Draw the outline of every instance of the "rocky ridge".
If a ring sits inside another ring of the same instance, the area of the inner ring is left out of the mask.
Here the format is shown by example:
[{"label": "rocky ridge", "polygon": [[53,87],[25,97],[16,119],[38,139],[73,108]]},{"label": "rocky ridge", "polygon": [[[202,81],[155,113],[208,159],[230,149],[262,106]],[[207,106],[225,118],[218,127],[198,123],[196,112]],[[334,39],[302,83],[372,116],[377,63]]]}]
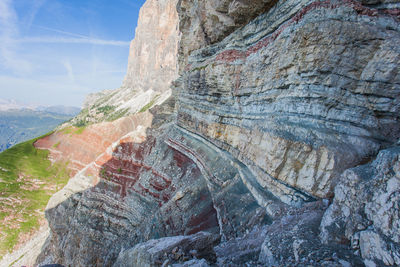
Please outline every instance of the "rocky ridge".
[{"label": "rocky ridge", "polygon": [[58,263],[67,266],[244,266],[395,266],[399,264],[398,207],[399,182],[400,78],[399,73],[400,1],[311,0],[291,1],[190,1],[177,1],[181,39],[179,45],[179,79],[175,82],[172,97],[144,114],[150,118],[108,147],[104,153],[80,170],[64,189],[51,199],[46,213],[51,232],[37,263]]}]

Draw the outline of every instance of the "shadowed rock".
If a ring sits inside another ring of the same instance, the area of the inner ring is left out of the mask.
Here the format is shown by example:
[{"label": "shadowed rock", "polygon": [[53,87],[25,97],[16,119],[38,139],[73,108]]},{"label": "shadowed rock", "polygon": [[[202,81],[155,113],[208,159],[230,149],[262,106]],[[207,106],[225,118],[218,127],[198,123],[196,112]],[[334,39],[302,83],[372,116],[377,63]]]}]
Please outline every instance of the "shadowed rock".
[{"label": "shadowed rock", "polygon": [[335,242],[348,243],[364,258],[366,266],[395,266],[400,265],[400,153],[400,147],[394,147],[380,152],[377,157],[372,163],[351,169],[343,173],[340,183],[336,188],[334,201],[325,214],[321,226],[321,235],[323,242],[328,243]]},{"label": "shadowed rock", "polygon": [[194,258],[202,259],[203,258],[212,263],[216,261],[216,256],[214,250],[214,246],[219,240],[218,236],[203,232],[198,233],[190,236],[182,236],[168,237],[155,240],[150,240],[144,243],[139,244],[128,250],[121,252],[116,262],[113,266],[116,267],[130,267],[153,266],[157,266],[190,261]]}]

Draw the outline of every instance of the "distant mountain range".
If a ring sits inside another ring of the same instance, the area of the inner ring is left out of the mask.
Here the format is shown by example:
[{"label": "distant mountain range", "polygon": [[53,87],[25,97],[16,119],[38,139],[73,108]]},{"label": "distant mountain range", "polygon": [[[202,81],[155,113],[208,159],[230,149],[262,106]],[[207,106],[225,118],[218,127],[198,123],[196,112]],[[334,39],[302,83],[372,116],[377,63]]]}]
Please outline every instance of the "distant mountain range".
[{"label": "distant mountain range", "polygon": [[61,105],[51,106],[44,106],[32,104],[26,104],[15,100],[1,99],[0,97],[0,111],[21,110],[25,109],[37,111],[53,113],[65,115],[71,115],[75,116],[79,113],[81,109],[79,107],[65,106]]},{"label": "distant mountain range", "polygon": [[57,106],[52,106],[48,107],[23,104],[13,100],[6,100],[0,99],[0,152],[16,144],[42,135],[52,130],[57,126],[75,116],[80,112],[80,108],[75,107]]}]

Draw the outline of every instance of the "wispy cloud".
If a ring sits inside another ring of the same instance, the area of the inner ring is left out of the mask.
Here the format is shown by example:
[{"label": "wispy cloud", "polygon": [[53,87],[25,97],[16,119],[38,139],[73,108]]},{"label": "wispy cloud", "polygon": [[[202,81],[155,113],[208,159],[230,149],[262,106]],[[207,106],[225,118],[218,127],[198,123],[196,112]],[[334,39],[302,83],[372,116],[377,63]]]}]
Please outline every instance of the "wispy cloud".
[{"label": "wispy cloud", "polygon": [[75,78],[72,66],[69,60],[65,60],[67,61],[63,62],[64,67],[66,68],[67,74],[68,77],[70,82],[74,83],[75,82]]},{"label": "wispy cloud", "polygon": [[87,38],[88,36],[83,35],[75,33],[72,33],[70,32],[52,28],[39,25],[32,25],[33,27],[49,31],[64,34],[62,35],[66,35],[76,37]]},{"label": "wispy cloud", "polygon": [[0,3],[0,49],[1,65],[6,68],[18,72],[29,72],[32,68],[30,63],[20,58],[15,51],[16,47],[15,39],[19,36],[19,31],[17,26],[18,18],[16,13],[12,5],[12,0],[1,0]]},{"label": "wispy cloud", "polygon": [[[24,0],[20,1],[12,0],[0,0],[0,96],[18,99],[26,102],[53,103],[75,105],[80,103],[86,94],[107,88],[111,89],[120,86],[126,69],[126,59],[130,42],[119,40],[121,34],[114,34],[113,29],[108,23],[96,24],[93,30],[85,12],[81,11],[81,5],[72,5],[72,1],[67,3],[61,0]],[[95,15],[102,14],[102,10],[92,9]],[[48,27],[49,21],[53,21],[56,28]],[[97,5],[97,0],[89,0],[93,5]],[[66,4],[73,6],[65,8]]]},{"label": "wispy cloud", "polygon": [[130,42],[125,41],[113,40],[108,40],[96,38],[84,35],[61,30],[43,26],[33,25],[34,27],[53,32],[62,34],[63,35],[71,36],[72,37],[56,36],[50,36],[32,37],[28,37],[18,40],[18,42],[29,43],[59,43],[82,44],[102,45],[117,46],[129,46]]},{"label": "wispy cloud", "polygon": [[[20,25],[18,16],[13,5],[13,0],[0,0],[0,66],[11,71],[15,74],[20,75],[25,75],[33,71],[33,63],[26,59],[20,52],[21,48],[27,47],[27,44],[83,44],[98,46],[118,46],[123,47],[129,46],[130,43],[126,41],[112,40],[107,40],[83,35],[46,27],[34,25],[32,26],[56,33],[58,33],[58,36],[39,36],[21,37],[19,26]],[[35,19],[36,15],[46,0],[39,0],[37,1],[33,1],[28,17],[24,19],[26,26],[30,28]]]},{"label": "wispy cloud", "polygon": [[32,5],[31,8],[30,13],[27,17],[27,20],[26,25],[28,29],[31,27],[34,21],[37,14],[42,6],[45,4],[46,0],[34,0],[36,1],[32,1]]},{"label": "wispy cloud", "polygon": [[63,37],[59,37],[45,36],[43,37],[28,37],[15,40],[16,42],[21,43],[49,43],[82,44],[100,45],[117,46],[129,46],[130,42],[125,41],[109,40],[85,37],[85,38],[81,37],[79,38]]}]

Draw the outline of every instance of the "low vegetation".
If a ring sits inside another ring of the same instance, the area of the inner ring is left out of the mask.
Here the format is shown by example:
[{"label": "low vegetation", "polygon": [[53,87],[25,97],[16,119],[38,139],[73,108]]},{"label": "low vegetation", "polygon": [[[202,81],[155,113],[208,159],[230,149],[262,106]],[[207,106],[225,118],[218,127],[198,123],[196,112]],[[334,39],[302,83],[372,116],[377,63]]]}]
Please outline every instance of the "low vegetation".
[{"label": "low vegetation", "polygon": [[[63,129],[62,128],[62,133],[67,134],[65,135],[70,134],[70,135],[72,134],[76,134],[78,135],[83,133],[83,132],[86,128],[86,126],[79,126],[81,127],[74,126],[76,127],[72,126],[68,126],[70,127],[67,127]],[[54,144],[58,146],[60,144]]]},{"label": "low vegetation", "polygon": [[44,221],[44,211],[50,197],[67,183],[69,176],[67,168],[68,163],[58,163],[52,164],[48,159],[48,150],[37,150],[33,145],[38,138],[17,145],[1,153],[0,154],[0,258],[13,249],[17,244],[21,243],[36,231]]},{"label": "low vegetation", "polygon": [[160,96],[158,95],[156,96],[147,104],[139,110],[139,113],[145,112],[146,111],[152,107],[158,98]]}]

